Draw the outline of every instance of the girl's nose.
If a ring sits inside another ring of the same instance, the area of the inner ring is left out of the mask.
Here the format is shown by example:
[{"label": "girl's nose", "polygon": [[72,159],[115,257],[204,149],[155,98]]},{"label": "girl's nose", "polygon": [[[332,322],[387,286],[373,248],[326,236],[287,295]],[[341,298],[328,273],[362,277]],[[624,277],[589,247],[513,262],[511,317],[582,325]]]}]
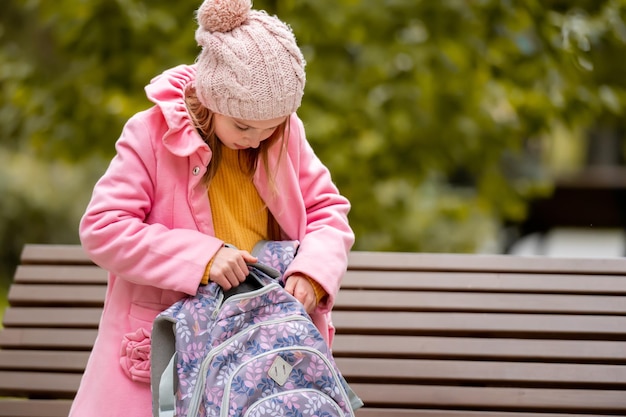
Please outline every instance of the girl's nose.
[{"label": "girl's nose", "polygon": [[258,148],[263,139],[262,134],[264,132],[255,132],[248,135],[247,134],[246,140],[248,145],[253,148]]}]

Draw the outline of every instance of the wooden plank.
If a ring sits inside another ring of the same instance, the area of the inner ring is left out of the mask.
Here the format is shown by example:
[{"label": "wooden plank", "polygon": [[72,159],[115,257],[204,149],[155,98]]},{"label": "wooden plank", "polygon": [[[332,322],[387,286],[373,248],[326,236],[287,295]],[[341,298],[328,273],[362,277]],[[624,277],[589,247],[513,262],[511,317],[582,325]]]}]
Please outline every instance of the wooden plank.
[{"label": "wooden plank", "polygon": [[[420,270],[443,271],[486,271],[529,272],[538,273],[543,272],[577,274],[610,275],[623,275],[626,270],[626,259],[618,258],[599,259],[593,258],[557,258],[536,256],[491,255],[471,254],[409,253],[353,251],[349,257],[349,267],[354,270],[360,269],[379,270]],[[24,246],[22,253],[22,264],[93,264],[79,245],[28,244]]]},{"label": "wooden plank", "polygon": [[[476,411],[432,410],[406,409],[391,409],[371,408],[365,407],[356,411],[356,417],[607,417],[606,415],[592,414],[531,413]],[[71,406],[71,400],[40,400],[8,399],[0,399],[0,417],[65,417],[69,414],[69,410]]]},{"label": "wooden plank", "polygon": [[[470,335],[474,334],[504,337],[531,337],[596,339],[625,340],[626,316],[560,315],[531,314],[461,313],[422,312],[392,312],[336,311],[332,314],[334,324],[339,331],[345,334],[364,334],[433,335]],[[5,313],[4,322],[6,327],[39,327],[94,328],[98,326],[101,312],[100,308],[47,308],[9,307]]]},{"label": "wooden plank", "polygon": [[[415,407],[485,407],[522,410],[527,409],[538,409],[542,411],[554,410],[607,411],[626,411],[626,398],[621,391],[542,389],[515,388],[427,386],[420,386],[418,390],[414,386],[385,384],[357,384],[350,384],[366,403],[372,405],[398,404]],[[10,392],[14,393],[25,387],[41,395],[53,393],[70,397],[76,388],[79,381],[79,375],[61,374],[0,372],[0,381],[11,381]],[[5,382],[0,382],[0,392],[4,392]]]},{"label": "wooden plank", "polygon": [[70,399],[74,397],[78,388],[82,374],[78,373],[42,372],[8,371],[0,371],[0,395],[7,396],[29,396],[34,395],[39,397],[56,398],[63,398]]},{"label": "wooden plank", "polygon": [[493,339],[464,337],[460,338],[450,337],[403,336],[383,335],[350,335],[338,333],[335,337],[332,348],[335,357],[367,357],[416,358],[467,359],[520,360],[555,362],[626,364],[626,341],[567,340],[515,339]]},{"label": "wooden plank", "polygon": [[58,399],[50,400],[32,399],[0,398],[0,416],[5,417],[66,417],[68,416],[72,401],[68,399],[64,400]]},{"label": "wooden plank", "polygon": [[28,244],[24,246],[21,255],[21,264],[80,264],[89,265],[94,263],[88,257],[80,245],[64,244]]},{"label": "wooden plank", "polygon": [[536,256],[494,255],[472,254],[416,253],[382,252],[354,251],[349,254],[349,268],[353,270],[394,271],[472,271],[542,273],[610,275],[623,275],[626,270],[626,259],[622,258],[563,258]]},{"label": "wooden plank", "polygon": [[372,407],[417,408],[484,410],[497,411],[526,411],[580,413],[600,413],[626,415],[626,396],[623,391],[615,390],[553,389],[491,387],[420,386],[393,384],[367,384],[355,383],[350,386],[365,403]]},{"label": "wooden plank", "polygon": [[49,307],[39,307],[35,308],[27,307],[10,307],[5,311],[4,318],[4,323],[5,327],[50,327],[73,328],[79,327],[84,328],[94,328],[98,326],[102,308],[74,307],[55,308]]},{"label": "wooden plank", "polygon": [[419,291],[424,290],[498,292],[529,293],[586,294],[606,294],[621,295],[626,294],[626,275],[600,275],[584,274],[578,275],[535,273],[500,272],[428,271],[378,271],[348,270],[341,284],[341,289],[394,290]]},{"label": "wooden plank", "polygon": [[391,312],[335,311],[333,315],[333,322],[338,331],[347,334],[364,334],[433,335],[447,334],[452,335],[488,335],[492,337],[532,337],[595,339],[625,340],[626,316],[593,316],[571,315],[521,314],[469,313]]},{"label": "wooden plank", "polygon": [[79,351],[57,351],[35,350],[0,350],[0,369],[7,370],[40,371],[84,372],[89,355],[89,352]]},{"label": "wooden plank", "polygon": [[[471,293],[422,291],[415,292],[366,291],[344,289],[338,293],[335,310],[375,310],[398,311],[484,311],[519,313],[525,312],[544,313],[594,314],[626,314],[626,297],[606,296],[517,294]],[[69,285],[61,284],[49,285],[13,284],[10,289],[8,298],[12,306],[102,306],[106,292],[106,286],[81,285],[75,284]]]},{"label": "wooden plank", "polygon": [[106,285],[107,281],[107,272],[104,270],[94,265],[19,265],[16,270],[14,282],[24,284],[28,283],[73,284],[99,284]]},{"label": "wooden plank", "polygon": [[356,417],[608,417],[608,414],[596,414],[548,413],[534,412],[530,413],[524,412],[509,412],[482,410],[481,411],[461,410],[414,409],[376,408],[366,406],[354,412]]},{"label": "wooden plank", "polygon": [[[460,270],[449,271],[433,269],[432,270],[408,272],[394,269],[365,271],[357,269],[348,271],[342,284],[342,288],[372,288],[383,289],[387,288],[414,289],[454,289],[459,290],[465,288],[478,291],[517,291],[546,292],[617,293],[626,294],[626,274],[601,275],[593,271],[581,272],[575,275],[556,272],[551,274],[522,271],[490,271],[478,270],[471,272]],[[61,262],[57,264],[25,264],[18,266],[15,276],[15,282],[100,283],[106,284],[106,272],[93,264],[66,265]],[[381,273],[387,274],[394,279],[381,279]],[[589,280],[593,280],[593,286],[589,285]],[[414,257],[419,254],[409,254]]]},{"label": "wooden plank", "polygon": [[612,296],[525,294],[466,292],[404,291],[372,291],[350,290],[342,289],[336,299],[335,310],[366,311],[372,310],[391,311],[445,311],[533,313],[586,314],[599,314],[626,315],[626,296]]},{"label": "wooden plank", "polygon": [[339,358],[335,360],[348,382],[370,382],[378,384],[387,384],[400,383],[404,384],[471,385],[482,384],[504,386],[579,388],[626,389],[626,365],[574,364],[519,362],[439,360],[391,359],[362,358]]},{"label": "wooden plank", "polygon": [[33,328],[4,328],[0,333],[0,347],[8,349],[14,348],[35,349],[68,350],[91,350],[97,334],[97,329],[55,329]]},{"label": "wooden plank", "polygon": [[107,287],[99,285],[81,285],[77,284],[73,285],[35,285],[13,284],[10,288],[8,296],[8,300],[12,306],[81,306],[102,307],[103,305]]}]

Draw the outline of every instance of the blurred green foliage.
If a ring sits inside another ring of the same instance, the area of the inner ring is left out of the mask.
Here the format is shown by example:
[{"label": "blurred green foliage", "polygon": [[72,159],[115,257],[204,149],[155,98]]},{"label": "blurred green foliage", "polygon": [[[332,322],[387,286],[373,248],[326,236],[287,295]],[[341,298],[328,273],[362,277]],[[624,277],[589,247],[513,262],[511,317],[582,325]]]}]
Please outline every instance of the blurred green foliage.
[{"label": "blurred green foliage", "polygon": [[[623,130],[626,92],[626,0],[332,0],[256,0],[254,6],[278,15],[292,26],[307,60],[307,84],[301,115],[314,148],[331,170],[340,189],[353,202],[351,221],[357,235],[356,249],[446,252],[476,252],[496,238],[502,220],[522,220],[528,199],[535,194],[550,192],[550,165],[545,154],[554,153],[554,132],[572,136],[598,124]],[[196,56],[194,12],[201,0],[5,0],[0,20],[0,217],[1,259],[8,277],[24,242],[77,243],[76,225],[93,185],[113,153],[113,145],[127,117],[149,105],[142,88],[153,76],[174,65],[193,62]]]}]

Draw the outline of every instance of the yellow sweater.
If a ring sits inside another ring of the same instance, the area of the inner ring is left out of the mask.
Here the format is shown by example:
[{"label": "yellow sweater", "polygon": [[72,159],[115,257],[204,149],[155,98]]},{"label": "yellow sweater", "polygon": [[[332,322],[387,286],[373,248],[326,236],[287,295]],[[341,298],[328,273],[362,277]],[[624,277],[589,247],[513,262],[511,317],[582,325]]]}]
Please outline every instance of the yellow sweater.
[{"label": "yellow sweater", "polygon": [[239,249],[250,252],[258,240],[267,239],[268,211],[249,177],[240,167],[238,157],[238,151],[223,147],[222,152],[222,157],[219,168],[215,176],[211,181],[208,193],[210,199],[212,212],[215,235],[226,243],[232,244]]},{"label": "yellow sweater", "polygon": [[[215,236],[227,243],[231,244],[239,249],[251,252],[255,244],[260,240],[268,239],[268,210],[249,177],[240,167],[238,151],[223,147],[219,169],[209,185],[208,195],[211,203]],[[307,276],[314,289],[318,304],[325,295],[325,290],[315,281]],[[202,282],[204,284],[208,283],[211,261],[207,266]]]}]

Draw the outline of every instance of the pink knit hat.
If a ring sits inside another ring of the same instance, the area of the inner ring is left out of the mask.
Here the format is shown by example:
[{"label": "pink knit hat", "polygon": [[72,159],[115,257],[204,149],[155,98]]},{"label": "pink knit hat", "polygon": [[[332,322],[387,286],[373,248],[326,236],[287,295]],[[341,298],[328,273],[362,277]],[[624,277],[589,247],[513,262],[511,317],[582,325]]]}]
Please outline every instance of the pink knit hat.
[{"label": "pink knit hat", "polygon": [[201,103],[214,112],[228,116],[249,120],[267,120],[289,115],[299,108],[304,91],[305,79],[305,61],[290,28],[275,16],[270,16],[264,11],[252,10],[251,0],[204,0],[196,14],[199,26],[196,32],[196,39],[202,50],[197,59],[196,92]]}]

